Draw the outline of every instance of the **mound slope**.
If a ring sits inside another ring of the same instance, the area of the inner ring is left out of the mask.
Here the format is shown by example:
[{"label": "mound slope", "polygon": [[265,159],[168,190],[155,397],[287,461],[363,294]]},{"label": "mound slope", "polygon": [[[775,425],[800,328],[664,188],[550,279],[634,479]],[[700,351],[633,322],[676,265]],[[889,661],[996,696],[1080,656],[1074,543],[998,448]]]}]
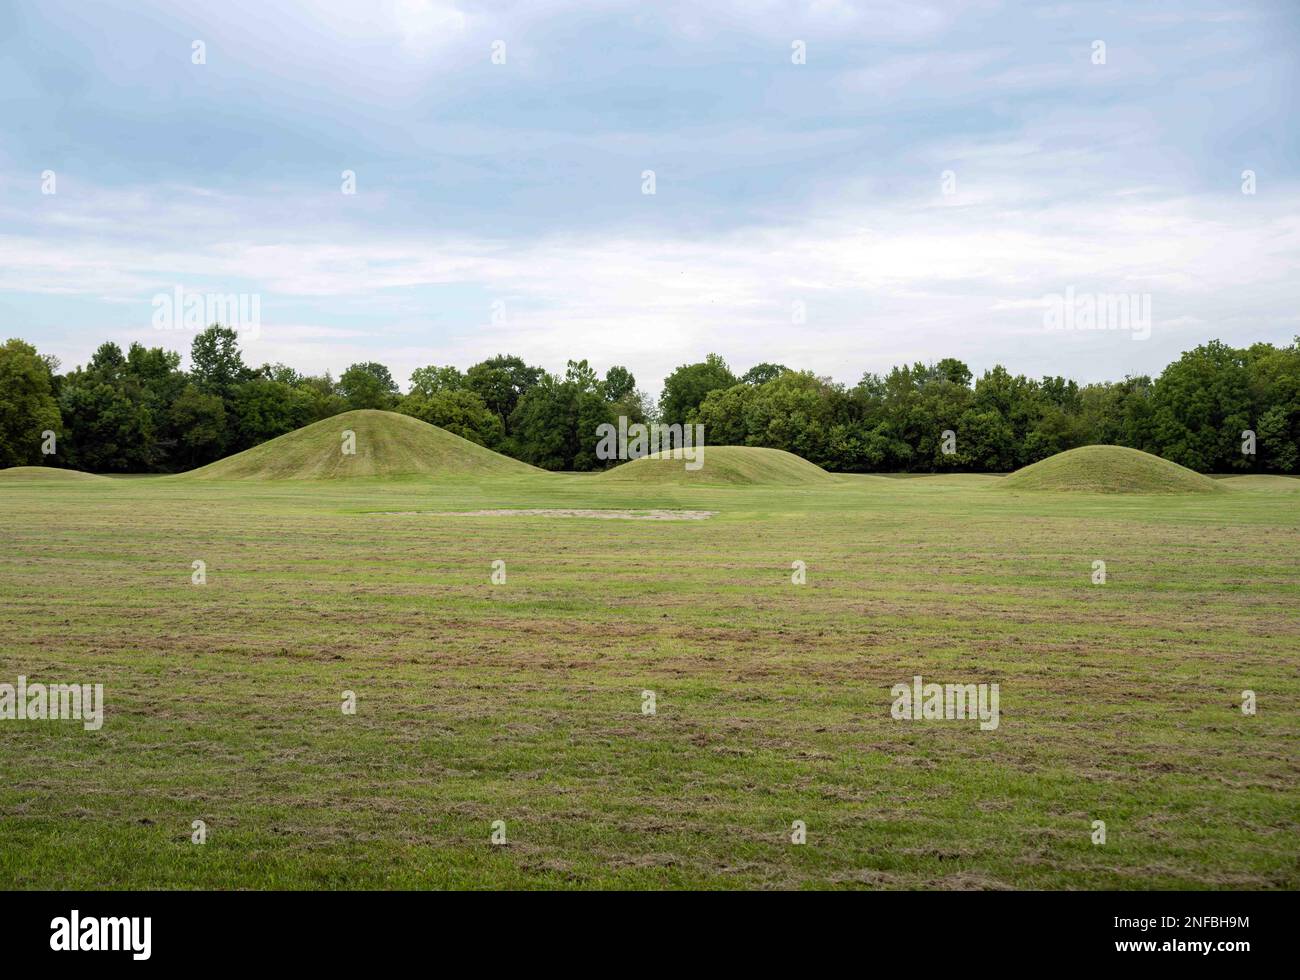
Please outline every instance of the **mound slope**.
[{"label": "mound slope", "polygon": [[1277,474],[1247,474],[1243,475],[1220,477],[1216,482],[1220,485],[1230,489],[1275,492],[1293,492],[1300,491],[1300,477]]},{"label": "mound slope", "polygon": [[814,485],[835,480],[831,473],[794,454],[776,449],[733,446],[704,446],[703,465],[697,470],[686,470],[686,459],[673,457],[671,452],[656,453],[620,465],[599,476],[599,480],[653,485],[674,484],[776,485],[785,486]]},{"label": "mound slope", "polygon": [[[354,410],[317,422],[235,455],[184,474],[179,479],[212,480],[314,480],[368,477],[414,476],[445,477],[504,476],[542,473],[536,468],[500,454],[410,416],[378,410]],[[355,453],[346,455],[343,451],[345,431],[354,434]]]},{"label": "mound slope", "polygon": [[1082,447],[1060,453],[1014,472],[995,484],[998,489],[1148,494],[1224,492],[1216,481],[1170,461],[1141,451],[1119,446],[1098,445]]},{"label": "mound slope", "polygon": [[68,483],[91,482],[106,482],[109,478],[81,471],[42,466],[19,466],[0,470],[0,482],[53,482]]}]

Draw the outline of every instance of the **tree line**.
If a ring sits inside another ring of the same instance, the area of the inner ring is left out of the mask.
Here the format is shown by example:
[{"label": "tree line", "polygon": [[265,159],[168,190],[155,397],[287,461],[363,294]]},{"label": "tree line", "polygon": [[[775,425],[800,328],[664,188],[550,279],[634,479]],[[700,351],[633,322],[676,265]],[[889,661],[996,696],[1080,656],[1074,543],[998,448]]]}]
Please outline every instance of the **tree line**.
[{"label": "tree line", "polygon": [[[551,470],[593,470],[617,463],[597,458],[598,428],[618,421],[705,425],[707,443],[786,449],[835,472],[1008,471],[1071,448],[1089,444],[1117,444],[1150,452],[1202,472],[1300,472],[1300,338],[1285,348],[1263,343],[1238,350],[1215,340],[1185,353],[1158,376],[1082,385],[1062,377],[1026,378],[997,365],[978,378],[957,358],[893,367],[887,374],[865,373],[853,387],[778,364],[762,363],[737,376],[716,353],[671,372],[657,401],[638,388],[630,370],[614,365],[602,376],[585,360],[569,361],[562,376],[505,353],[461,369],[434,365],[416,369],[404,394],[386,366],[376,362],[354,363],[338,377],[302,374],[285,364],[245,365],[235,331],[216,324],[194,336],[190,371],[180,370],[180,354],[157,347],[103,343],[85,366],[60,374],[58,361],[17,338],[0,347],[0,466],[47,463],[96,472],[175,472],[199,466],[351,409],[384,409],[411,415],[499,452]],[[48,456],[48,432],[59,450]]]}]

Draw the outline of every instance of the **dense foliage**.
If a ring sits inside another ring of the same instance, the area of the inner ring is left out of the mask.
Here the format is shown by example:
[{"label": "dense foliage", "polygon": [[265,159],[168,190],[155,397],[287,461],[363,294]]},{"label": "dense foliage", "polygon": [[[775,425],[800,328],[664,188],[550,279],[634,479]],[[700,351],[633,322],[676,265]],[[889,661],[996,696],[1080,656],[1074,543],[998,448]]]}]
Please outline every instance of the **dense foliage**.
[{"label": "dense foliage", "polygon": [[[282,364],[247,367],[234,330],[214,325],[194,337],[190,372],[180,370],[180,354],[135,343],[124,353],[116,343],[101,344],[87,365],[61,375],[58,363],[18,339],[0,346],[0,466],[49,463],[97,472],[176,471],[198,466],[351,408],[380,408],[409,414],[493,449],[548,469],[589,470],[610,465],[595,455],[599,426],[625,416],[632,422],[703,423],[708,444],[762,446],[788,450],[834,471],[1008,471],[1079,445],[1114,444],[1145,450],[1202,472],[1300,472],[1300,340],[1285,348],[1262,343],[1238,350],[1215,341],[1185,353],[1154,380],[1144,376],[1081,386],[1062,377],[1031,379],[997,366],[977,378],[957,359],[894,368],[885,376],[867,372],[853,388],[777,364],[759,364],[737,377],[718,354],[678,368],[667,378],[657,407],[624,366],[612,366],[602,378],[585,360],[570,361],[562,378],[507,354],[468,367],[432,366],[416,369],[404,396],[384,364],[354,363],[339,377],[305,376]],[[1255,454],[1243,452],[1243,431],[1255,433]],[[47,432],[56,434],[57,454],[46,456]]]}]

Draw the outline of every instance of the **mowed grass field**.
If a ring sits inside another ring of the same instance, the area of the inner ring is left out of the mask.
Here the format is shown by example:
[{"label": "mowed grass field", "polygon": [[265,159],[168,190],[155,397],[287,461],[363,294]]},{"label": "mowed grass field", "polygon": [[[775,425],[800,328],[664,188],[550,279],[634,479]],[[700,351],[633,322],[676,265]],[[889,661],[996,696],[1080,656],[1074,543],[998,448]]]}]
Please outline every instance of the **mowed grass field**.
[{"label": "mowed grass field", "polygon": [[[994,491],[995,477],[842,477],[807,487],[646,486],[584,475],[473,478],[223,483],[152,477],[0,485],[0,681],[104,683],[107,708],[100,732],[71,721],[0,721],[0,888],[1300,888],[1300,494],[1272,482],[1187,497]],[[890,687],[920,674],[927,681],[1000,684],[1001,725],[892,719]],[[712,519],[683,522],[386,513],[490,508],[673,508],[716,511]],[[207,562],[207,585],[191,585],[193,561]],[[1258,714],[1242,715],[1242,691],[1256,691]],[[791,562],[806,562],[807,585],[791,584]],[[507,583],[490,583],[493,560],[505,560]],[[191,843],[192,821],[207,822],[207,843]],[[1092,820],[1106,821],[1107,843],[1092,844]],[[1107,562],[1108,583],[1091,584],[1096,559]],[[341,712],[343,690],[357,693],[356,715]],[[791,844],[792,822],[806,823],[807,844]],[[655,691],[657,714],[642,714],[644,690]],[[500,819],[508,844],[489,842]]]}]

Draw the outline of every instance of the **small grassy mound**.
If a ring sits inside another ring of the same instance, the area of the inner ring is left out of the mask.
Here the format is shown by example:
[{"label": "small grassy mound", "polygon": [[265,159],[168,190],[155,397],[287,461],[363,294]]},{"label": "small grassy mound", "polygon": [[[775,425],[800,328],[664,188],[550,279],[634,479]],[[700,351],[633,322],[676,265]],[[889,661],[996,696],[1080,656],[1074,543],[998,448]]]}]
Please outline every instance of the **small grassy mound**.
[{"label": "small grassy mound", "polygon": [[1082,447],[1060,453],[1021,469],[998,481],[997,488],[1010,490],[1153,494],[1222,492],[1223,488],[1215,480],[1159,457],[1131,448],[1106,445]]},{"label": "small grassy mound", "polygon": [[1300,477],[1275,474],[1248,474],[1246,475],[1221,477],[1217,481],[1219,485],[1235,490],[1245,490],[1275,492],[1291,492],[1300,491]]},{"label": "small grassy mound", "polygon": [[42,466],[19,466],[0,470],[0,482],[13,483],[49,482],[63,483],[107,482],[109,478],[81,471]]},{"label": "small grassy mound", "polygon": [[673,484],[769,485],[780,486],[812,485],[833,481],[834,477],[823,469],[796,455],[780,450],[766,448],[731,446],[704,446],[702,458],[703,464],[699,469],[686,470],[686,460],[669,452],[656,453],[620,465],[597,477],[603,481],[637,483],[652,485]]},{"label": "small grassy mound", "polygon": [[[376,410],[354,410],[314,423],[243,452],[181,475],[178,479],[213,480],[323,480],[345,478],[415,476],[442,477],[485,477],[535,474],[543,472],[410,416]],[[355,453],[343,453],[345,431],[354,433]]]}]

